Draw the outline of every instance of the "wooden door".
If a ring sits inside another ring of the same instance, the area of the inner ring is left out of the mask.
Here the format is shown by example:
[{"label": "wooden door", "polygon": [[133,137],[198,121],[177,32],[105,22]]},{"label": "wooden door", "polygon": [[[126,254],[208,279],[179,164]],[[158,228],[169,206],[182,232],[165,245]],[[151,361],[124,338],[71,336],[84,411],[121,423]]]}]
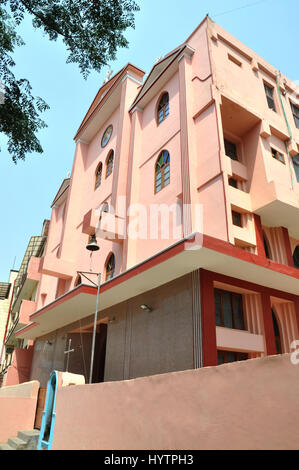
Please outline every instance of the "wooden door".
[{"label": "wooden door", "polygon": [[47,388],[45,387],[40,387],[38,395],[37,405],[36,412],[34,427],[35,429],[39,429],[40,431],[41,425],[42,417],[45,405],[46,397],[46,392]]}]

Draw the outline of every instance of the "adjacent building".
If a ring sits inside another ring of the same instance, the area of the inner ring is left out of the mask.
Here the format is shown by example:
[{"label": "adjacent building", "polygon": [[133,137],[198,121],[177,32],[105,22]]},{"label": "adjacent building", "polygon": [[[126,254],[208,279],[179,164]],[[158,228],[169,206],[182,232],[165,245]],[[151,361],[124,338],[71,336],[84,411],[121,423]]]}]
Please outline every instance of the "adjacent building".
[{"label": "adjacent building", "polygon": [[[8,282],[1,282],[0,285],[0,368],[4,369],[8,366],[9,360],[9,356],[5,349],[4,343],[7,329],[12,298],[14,288],[14,284],[18,271],[11,269],[9,275]],[[0,375],[0,385],[1,387],[2,380]]]},{"label": "adjacent building", "polygon": [[[88,382],[99,272],[101,279],[92,382],[121,380],[161,373],[209,366],[292,351],[299,336],[299,90],[292,81],[206,16],[186,41],[157,62],[144,81],[144,71],[129,63],[99,89],[75,135],[76,149],[71,176],[63,181],[52,203],[52,213],[44,252],[29,259],[29,267],[33,262],[38,280],[35,297],[22,297],[21,308],[27,309],[27,320],[13,335],[19,341],[34,342],[30,378],[39,380],[44,388],[53,369],[83,374]],[[100,250],[90,252],[85,246],[95,246],[95,238]]]},{"label": "adjacent building", "polygon": [[17,331],[29,324],[29,315],[36,311],[36,301],[38,294],[38,288],[41,276],[40,269],[40,265],[43,256],[48,229],[49,221],[45,220],[43,224],[41,236],[31,236],[18,272],[13,270],[10,273],[10,292],[7,301],[6,323],[3,337],[0,376],[1,383],[6,386],[25,382],[29,380],[30,376],[33,348],[33,340],[23,339],[17,337]]}]

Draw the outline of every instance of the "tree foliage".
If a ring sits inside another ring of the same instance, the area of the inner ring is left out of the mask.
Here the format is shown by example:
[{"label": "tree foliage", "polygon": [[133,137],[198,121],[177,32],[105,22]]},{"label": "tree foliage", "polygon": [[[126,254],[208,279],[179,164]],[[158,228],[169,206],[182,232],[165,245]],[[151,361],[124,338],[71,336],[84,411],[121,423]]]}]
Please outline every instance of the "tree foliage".
[{"label": "tree foliage", "polygon": [[32,96],[32,89],[28,80],[16,78],[12,70],[15,64],[12,55],[16,47],[24,45],[24,41],[17,33],[17,28],[27,14],[31,14],[33,27],[41,29],[51,42],[61,38],[68,52],[67,63],[77,63],[83,76],[87,78],[91,70],[100,71],[103,67],[116,58],[116,52],[119,47],[128,47],[128,42],[124,35],[125,30],[130,27],[134,28],[134,13],[140,9],[134,0],[0,0],[0,80],[3,86],[4,100],[0,101],[0,131],[8,136],[8,149],[15,163],[20,159],[25,159],[26,154],[30,152],[42,153],[42,147],[36,135],[39,129],[46,127],[46,123],[40,118],[40,114],[49,107],[42,98]]}]

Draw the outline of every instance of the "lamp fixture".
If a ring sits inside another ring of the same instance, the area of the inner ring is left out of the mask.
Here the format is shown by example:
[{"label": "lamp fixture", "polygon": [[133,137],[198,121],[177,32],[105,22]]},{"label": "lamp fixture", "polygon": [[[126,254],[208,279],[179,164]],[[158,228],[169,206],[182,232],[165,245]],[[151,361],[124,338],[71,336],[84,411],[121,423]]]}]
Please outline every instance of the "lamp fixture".
[{"label": "lamp fixture", "polygon": [[140,307],[140,309],[144,310],[142,311],[150,312],[152,311],[152,307],[149,306],[145,304],[141,304]]}]

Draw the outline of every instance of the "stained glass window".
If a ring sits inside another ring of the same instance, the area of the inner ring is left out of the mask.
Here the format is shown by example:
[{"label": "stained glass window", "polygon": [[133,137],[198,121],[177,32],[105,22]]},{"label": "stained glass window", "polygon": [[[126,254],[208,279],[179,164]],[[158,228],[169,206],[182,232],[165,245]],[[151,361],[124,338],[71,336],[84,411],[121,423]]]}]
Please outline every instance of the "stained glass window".
[{"label": "stained glass window", "polygon": [[113,128],[111,124],[105,131],[102,137],[101,144],[102,147],[105,147],[108,143],[112,134]]},{"label": "stained glass window", "polygon": [[167,118],[169,114],[169,95],[166,91],[166,93],[164,93],[160,100],[158,107],[158,117],[157,115],[158,120],[158,124],[162,124],[160,123]]},{"label": "stained glass window", "polygon": [[155,192],[157,193],[167,185],[170,183],[170,156],[168,152],[169,151],[163,150],[165,151],[162,151],[156,163],[155,172]]},{"label": "stained glass window", "polygon": [[96,172],[95,189],[99,187],[101,185],[102,175],[102,163],[100,163],[97,168]]},{"label": "stained glass window", "polygon": [[114,254],[111,254],[106,264],[106,280],[109,280],[113,278],[115,269],[115,258]]},{"label": "stained glass window", "polygon": [[111,174],[113,170],[114,156],[114,151],[112,150],[109,154],[108,159],[107,157],[106,168],[106,178]]}]

